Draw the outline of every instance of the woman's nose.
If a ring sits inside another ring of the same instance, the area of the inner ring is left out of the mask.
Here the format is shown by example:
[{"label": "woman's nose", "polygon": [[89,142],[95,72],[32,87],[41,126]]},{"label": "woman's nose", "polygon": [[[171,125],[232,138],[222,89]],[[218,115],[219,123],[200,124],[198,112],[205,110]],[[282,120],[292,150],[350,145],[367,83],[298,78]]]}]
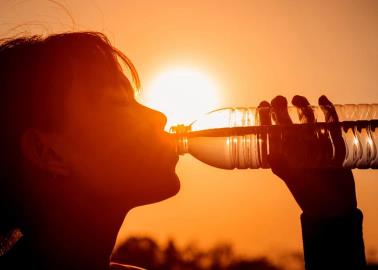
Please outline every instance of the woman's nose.
[{"label": "woman's nose", "polygon": [[164,114],[159,111],[152,109],[148,107],[143,106],[143,108],[145,111],[145,116],[148,120],[156,129],[163,130],[167,122],[167,118]]},{"label": "woman's nose", "polygon": [[155,114],[156,122],[158,129],[162,129],[162,130],[164,129],[167,122],[167,118],[163,113],[159,111],[153,110],[153,114]]}]

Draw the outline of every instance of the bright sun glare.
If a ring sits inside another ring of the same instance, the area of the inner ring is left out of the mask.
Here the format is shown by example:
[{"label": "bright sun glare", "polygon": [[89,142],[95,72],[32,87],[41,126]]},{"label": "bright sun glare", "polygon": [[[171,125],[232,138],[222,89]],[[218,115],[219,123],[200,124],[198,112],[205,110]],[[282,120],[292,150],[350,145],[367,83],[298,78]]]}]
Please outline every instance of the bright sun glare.
[{"label": "bright sun glare", "polygon": [[189,124],[205,113],[215,109],[219,106],[219,90],[216,84],[204,73],[194,69],[186,68],[172,68],[161,73],[144,89],[141,95],[141,102],[146,105],[162,112],[167,116],[168,120],[165,130],[169,130],[172,125],[181,124]]}]

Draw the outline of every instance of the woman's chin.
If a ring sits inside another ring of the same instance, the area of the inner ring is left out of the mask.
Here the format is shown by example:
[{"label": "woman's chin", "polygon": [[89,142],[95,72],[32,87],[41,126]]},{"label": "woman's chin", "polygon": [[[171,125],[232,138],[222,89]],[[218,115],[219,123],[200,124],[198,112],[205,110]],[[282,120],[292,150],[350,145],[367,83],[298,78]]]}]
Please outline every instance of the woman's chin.
[{"label": "woman's chin", "polygon": [[180,188],[180,181],[177,175],[175,174],[169,176],[163,177],[154,180],[153,185],[144,186],[143,191],[141,191],[138,197],[137,202],[138,206],[148,204],[156,203],[165,200],[174,196],[179,192]]}]

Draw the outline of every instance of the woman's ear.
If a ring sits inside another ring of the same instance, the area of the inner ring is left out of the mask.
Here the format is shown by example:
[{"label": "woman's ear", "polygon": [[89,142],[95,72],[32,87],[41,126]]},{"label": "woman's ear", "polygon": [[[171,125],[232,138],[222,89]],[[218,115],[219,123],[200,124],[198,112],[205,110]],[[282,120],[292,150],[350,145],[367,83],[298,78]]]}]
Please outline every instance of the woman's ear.
[{"label": "woman's ear", "polygon": [[69,176],[69,170],[60,155],[57,153],[49,142],[48,135],[34,128],[26,129],[21,138],[21,150],[24,157],[32,164],[38,168],[51,174],[55,176]]}]

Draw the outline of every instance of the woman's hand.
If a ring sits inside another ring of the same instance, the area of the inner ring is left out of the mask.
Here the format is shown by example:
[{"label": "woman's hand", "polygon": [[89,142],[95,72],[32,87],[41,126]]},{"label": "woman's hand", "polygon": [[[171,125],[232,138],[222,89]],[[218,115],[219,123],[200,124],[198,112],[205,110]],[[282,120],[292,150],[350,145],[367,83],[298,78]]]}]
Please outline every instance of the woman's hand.
[{"label": "woman's hand", "polygon": [[[327,162],[331,162],[332,150],[331,141],[337,148],[346,149],[342,138],[340,129],[336,128],[323,135],[308,134],[312,129],[305,128],[302,130],[295,129],[295,134],[288,130],[283,142],[281,137],[273,137],[270,143],[269,163],[273,173],[280,177],[284,181],[302,210],[307,215],[316,218],[329,218],[347,215],[357,208],[354,179],[351,170],[342,168],[334,168],[330,167],[326,168],[305,168],[294,165],[310,158],[315,165],[323,159]],[[286,125],[292,123],[288,113],[287,102],[286,98],[282,96],[277,96],[269,103],[265,101],[261,102],[259,107],[268,107],[270,110],[261,110],[260,117],[264,122],[260,124],[269,124],[270,118],[263,114],[269,112],[276,124],[281,125]],[[312,123],[316,121],[313,113],[306,98],[301,96],[295,96],[291,102],[298,110],[299,117],[302,123]],[[338,116],[332,103],[325,96],[319,97],[319,104],[323,111],[327,122],[338,122]],[[333,160],[343,159],[342,150],[341,155],[334,157]],[[306,138],[306,141],[302,141],[301,138]]]}]

